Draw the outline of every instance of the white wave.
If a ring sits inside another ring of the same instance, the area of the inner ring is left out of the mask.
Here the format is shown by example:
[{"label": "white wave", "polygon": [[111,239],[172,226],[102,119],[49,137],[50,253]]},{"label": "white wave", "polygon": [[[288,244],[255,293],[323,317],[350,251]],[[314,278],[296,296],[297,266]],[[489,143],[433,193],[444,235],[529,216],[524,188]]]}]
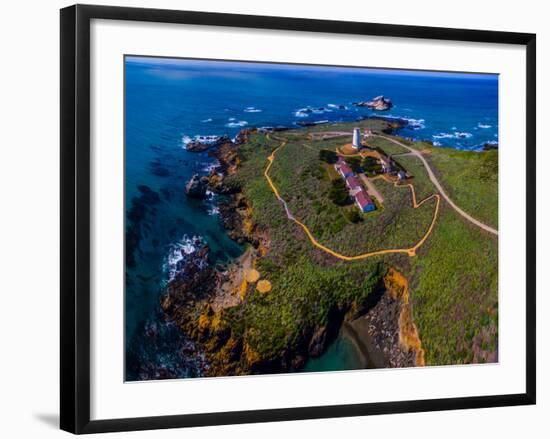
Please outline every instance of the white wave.
[{"label": "white wave", "polygon": [[262,112],[262,110],[260,109],[258,109],[252,106],[248,107],[247,107],[242,111],[249,113],[253,113]]},{"label": "white wave", "polygon": [[183,135],[182,138],[182,144],[185,149],[190,142],[195,141],[199,141],[202,143],[214,143],[221,137],[217,135],[196,135],[192,137],[187,135]]},{"label": "white wave", "polygon": [[208,174],[214,170],[221,164],[217,160],[212,163],[208,163],[203,166],[202,170],[204,173],[208,173]]},{"label": "white wave", "polygon": [[212,122],[213,120],[212,118],[208,118],[200,121],[203,123]]},{"label": "white wave", "polygon": [[[301,108],[295,111],[294,114],[295,117],[307,117],[311,114],[323,114],[327,112],[332,112],[333,110],[329,108],[321,107],[313,107],[309,106],[307,107]],[[327,107],[329,106],[333,106],[337,108],[338,107],[333,104],[328,104]]]},{"label": "white wave", "polygon": [[297,117],[308,117],[312,110],[308,108],[302,108],[295,111],[294,114]]},{"label": "white wave", "polygon": [[436,141],[434,141],[432,142],[433,146],[442,146],[440,142]]},{"label": "white wave", "polygon": [[425,119],[416,119],[404,116],[385,115],[381,117],[385,118],[383,119],[403,120],[407,121],[409,126],[410,127],[416,130],[419,129],[424,129],[425,127]]},{"label": "white wave", "polygon": [[225,125],[225,126],[230,128],[241,127],[248,125],[248,122],[246,121],[236,121],[234,122],[230,122]]},{"label": "white wave", "polygon": [[[345,105],[335,104],[330,103],[326,105],[328,106],[326,107],[339,110],[346,110],[348,109]],[[332,110],[327,110],[330,111]]]},{"label": "white wave", "polygon": [[193,139],[190,136],[184,135],[182,137],[182,143],[185,148]]},{"label": "white wave", "polygon": [[431,136],[435,139],[461,139],[470,138],[474,135],[468,132],[464,132],[456,131],[452,133],[441,133]]},{"label": "white wave", "polygon": [[167,275],[169,281],[173,280],[176,275],[187,258],[204,245],[204,239],[200,236],[195,235],[190,238],[185,234],[181,240],[170,245],[169,249],[164,261],[163,270]]},{"label": "white wave", "polygon": [[233,117],[231,117],[227,120],[231,121],[235,121],[237,119]]},{"label": "white wave", "polygon": [[326,112],[332,112],[332,110],[322,107],[320,108],[314,108],[312,109],[312,113],[317,114],[322,114]]},{"label": "white wave", "polygon": [[424,129],[425,127],[425,119],[420,119],[406,118],[402,118],[404,119],[408,122],[409,126],[413,128],[414,129]]},{"label": "white wave", "polygon": [[492,128],[492,125],[480,123],[478,123],[477,127],[480,128],[485,129]]},{"label": "white wave", "polygon": [[438,133],[440,134],[432,135],[432,137],[436,139],[453,138],[455,137],[454,134],[450,133]]},{"label": "white wave", "polygon": [[212,205],[207,211],[208,215],[212,216],[220,214],[219,213],[219,207],[216,205]]}]

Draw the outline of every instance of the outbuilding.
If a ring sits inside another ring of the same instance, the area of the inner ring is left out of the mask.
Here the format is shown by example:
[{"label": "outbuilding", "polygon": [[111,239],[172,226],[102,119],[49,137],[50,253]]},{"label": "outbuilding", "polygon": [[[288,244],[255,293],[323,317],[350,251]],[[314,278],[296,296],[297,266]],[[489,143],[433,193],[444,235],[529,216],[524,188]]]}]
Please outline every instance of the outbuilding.
[{"label": "outbuilding", "polygon": [[363,190],[361,189],[360,191],[355,194],[355,199],[356,203],[361,211],[365,213],[368,212],[372,211],[376,209],[376,207],[374,203],[367,193]]}]

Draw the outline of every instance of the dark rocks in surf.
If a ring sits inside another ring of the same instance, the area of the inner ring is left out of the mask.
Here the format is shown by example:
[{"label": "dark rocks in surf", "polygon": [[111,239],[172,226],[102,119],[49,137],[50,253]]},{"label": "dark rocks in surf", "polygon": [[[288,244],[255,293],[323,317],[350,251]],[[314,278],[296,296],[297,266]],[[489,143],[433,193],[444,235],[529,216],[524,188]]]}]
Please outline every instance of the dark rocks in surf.
[{"label": "dark rocks in surf", "polygon": [[409,122],[405,119],[401,118],[390,117],[384,116],[370,116],[366,119],[375,120],[380,120],[386,122],[387,126],[380,131],[386,134],[395,134],[399,130],[408,126]]},{"label": "dark rocks in surf", "polygon": [[205,177],[201,177],[197,174],[194,174],[192,178],[188,181],[185,187],[185,192],[189,197],[197,199],[204,199],[206,195],[207,184],[207,180]]},{"label": "dark rocks in surf", "polygon": [[200,351],[192,340],[184,335],[180,328],[172,322],[166,320],[164,315],[159,315],[155,318],[139,323],[129,344],[126,356],[127,370],[127,379],[133,381],[171,379],[198,377],[203,376],[202,371],[209,367]]},{"label": "dark rocks in surf", "polygon": [[186,150],[192,152],[203,152],[208,150],[212,148],[215,148],[227,143],[232,143],[231,139],[226,135],[221,136],[201,136],[197,137],[189,142],[186,146]]}]

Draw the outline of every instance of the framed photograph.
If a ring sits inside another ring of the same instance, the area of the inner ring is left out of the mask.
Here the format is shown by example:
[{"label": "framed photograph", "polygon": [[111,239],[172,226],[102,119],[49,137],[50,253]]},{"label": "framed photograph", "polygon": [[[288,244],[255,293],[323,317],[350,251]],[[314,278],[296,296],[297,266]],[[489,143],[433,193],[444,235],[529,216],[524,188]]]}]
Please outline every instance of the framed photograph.
[{"label": "framed photograph", "polygon": [[535,404],[535,38],[533,34],[210,13],[77,5],[61,9],[61,429],[84,433]]}]

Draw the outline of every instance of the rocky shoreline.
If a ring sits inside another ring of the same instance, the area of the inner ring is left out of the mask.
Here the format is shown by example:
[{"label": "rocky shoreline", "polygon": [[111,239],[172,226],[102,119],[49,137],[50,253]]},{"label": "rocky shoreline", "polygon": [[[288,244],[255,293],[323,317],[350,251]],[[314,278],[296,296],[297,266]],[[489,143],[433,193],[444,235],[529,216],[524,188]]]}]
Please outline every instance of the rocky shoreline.
[{"label": "rocky shoreline", "polygon": [[238,243],[250,245],[243,256],[228,267],[212,266],[208,260],[209,250],[206,245],[194,253],[167,288],[166,294],[161,298],[161,306],[168,317],[196,342],[205,357],[207,366],[203,372],[205,376],[239,375],[252,373],[256,370],[258,361],[244,343],[242,335],[231,326],[231,313],[243,301],[239,294],[244,266],[252,265],[254,260],[261,256],[268,244],[266,235],[252,222],[249,204],[242,194],[240,188],[226,183],[226,177],[235,173],[238,165],[238,146],[247,141],[249,135],[257,130],[246,129],[240,132],[233,141],[220,143],[208,153],[217,159],[219,164],[209,175],[201,178],[196,175],[187,185],[196,185],[199,180],[211,191],[224,197],[219,204],[220,215],[230,237]]}]

